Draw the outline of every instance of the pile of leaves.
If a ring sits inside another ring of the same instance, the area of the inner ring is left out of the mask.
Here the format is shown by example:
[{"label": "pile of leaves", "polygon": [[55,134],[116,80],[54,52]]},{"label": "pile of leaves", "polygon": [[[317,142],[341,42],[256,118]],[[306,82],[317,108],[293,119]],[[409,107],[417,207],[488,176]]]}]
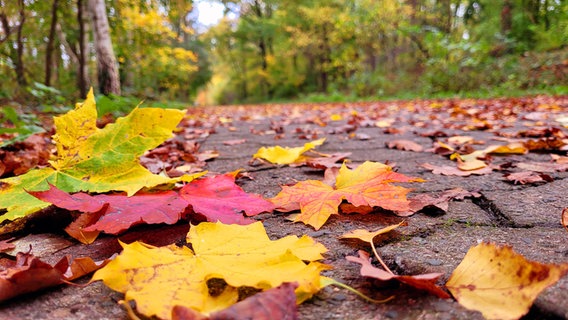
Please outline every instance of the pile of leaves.
[{"label": "pile of leaves", "polygon": [[[193,118],[178,110],[139,108],[103,128],[98,128],[94,95],[90,92],[85,102],[77,104],[75,109],[54,119],[55,155],[46,163],[37,163],[22,171],[12,170],[13,176],[0,180],[1,233],[7,235],[21,230],[24,222],[47,210],[55,210],[57,214],[70,216],[72,221],[65,229],[70,236],[85,244],[93,243],[100,233],[118,235],[139,224],[159,224],[192,223],[184,245],[156,247],[139,242],[121,243],[122,252],[112,259],[95,262],[88,258],[64,259],[52,266],[33,256],[33,251],[17,253],[17,259],[2,258],[0,273],[0,300],[67,282],[97,270],[92,279],[101,280],[111,289],[124,293],[125,307],[132,313],[130,302],[135,302],[137,312],[150,317],[182,319],[206,317],[217,319],[236,313],[242,318],[280,318],[284,315],[296,315],[297,304],[309,299],[326,285],[348,286],[321,274],[332,266],[321,263],[327,249],[309,236],[290,236],[270,241],[261,222],[253,218],[260,213],[293,212],[290,220],[321,229],[332,215],[343,213],[370,213],[378,208],[400,216],[407,216],[429,207],[445,210],[450,200],[477,196],[467,191],[455,188],[437,196],[419,195],[408,198],[410,190],[395,183],[425,182],[394,171],[391,165],[367,161],[357,166],[347,163],[349,153],[323,154],[314,150],[326,141],[319,130],[299,128],[294,134],[301,139],[318,139],[297,147],[262,147],[252,156],[251,165],[305,165],[324,171],[323,180],[305,180],[285,187],[274,197],[267,199],[260,195],[246,192],[236,184],[240,170],[215,175],[201,170],[206,160],[215,159],[217,152],[201,152],[198,145],[177,137],[206,137],[215,131],[213,123],[231,128],[232,119],[196,113]],[[518,318],[527,313],[539,293],[568,273],[568,264],[543,264],[527,260],[510,248],[484,243],[472,247],[443,287],[438,284],[441,274],[397,275],[382,260],[373,243],[375,237],[405,225],[401,223],[377,231],[355,230],[342,236],[368,242],[381,268],[376,267],[365,250],[347,260],[361,265],[361,275],[384,281],[398,281],[445,299],[454,298],[466,308],[481,311],[486,318]],[[491,154],[522,154],[537,150],[566,150],[567,139],[562,129],[546,128],[501,135],[508,140],[506,145],[491,145],[479,150],[473,148],[482,143],[469,136],[450,136],[443,132],[420,133],[435,138],[432,151],[457,161],[455,167],[422,166],[436,173],[466,176],[509,168],[503,163],[499,168],[491,164]],[[368,139],[366,135],[355,133],[359,127],[371,125],[396,133],[392,125],[397,121],[378,111],[380,116],[355,112],[328,115],[322,109],[314,108],[320,115],[308,120],[324,129],[329,122],[349,118],[345,126],[333,129],[329,134],[345,133],[348,139]],[[425,153],[423,147],[411,141],[393,140],[387,147]],[[516,183],[540,183],[535,174],[518,172],[505,177]],[[450,106],[453,120],[480,114],[473,108]],[[467,122],[471,130],[490,128],[502,122],[476,118]],[[254,134],[285,135],[281,125],[274,124],[266,131],[250,130]],[[567,170],[564,157],[557,156],[549,170]],[[10,238],[0,241],[0,252],[14,251]],[[185,129],[170,140],[172,133],[183,120]],[[456,121],[448,121],[448,128],[466,125]],[[519,168],[544,164],[516,163]],[[524,143],[510,139],[533,137]],[[244,141],[229,141],[226,145],[237,145]],[[286,122],[299,118],[289,114]],[[272,112],[266,109],[256,116]],[[545,116],[536,112],[532,117]]]}]

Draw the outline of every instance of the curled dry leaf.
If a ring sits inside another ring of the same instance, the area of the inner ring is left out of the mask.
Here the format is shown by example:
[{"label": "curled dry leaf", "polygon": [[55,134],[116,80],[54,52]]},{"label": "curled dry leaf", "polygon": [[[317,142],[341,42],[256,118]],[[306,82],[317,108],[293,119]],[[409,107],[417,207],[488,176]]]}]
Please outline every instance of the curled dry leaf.
[{"label": "curled dry leaf", "polygon": [[68,257],[63,258],[53,266],[44,262],[37,257],[29,253],[25,253],[19,252],[16,257],[16,261],[9,264],[0,264],[0,301],[4,301],[23,294],[37,291],[79,278],[100,268],[107,262],[94,262],[90,257],[78,258],[72,260]]},{"label": "curled dry leaf", "polygon": [[514,165],[518,168],[529,171],[544,172],[561,172],[568,171],[568,163],[561,163],[539,162],[521,162]]},{"label": "curled dry leaf", "polygon": [[311,167],[319,169],[326,169],[334,167],[339,167],[342,165],[339,162],[344,160],[351,155],[351,152],[343,152],[345,153],[328,154],[321,154],[321,157],[307,159],[306,164]]},{"label": "curled dry leaf", "polygon": [[469,309],[480,311],[486,319],[517,319],[526,314],[536,298],[543,290],[555,283],[568,272],[568,264],[543,264],[525,259],[522,255],[515,253],[510,246],[499,247],[489,243],[482,243],[471,248],[462,261],[454,271],[446,284],[446,286],[459,303]]},{"label": "curled dry leaf", "polygon": [[543,138],[536,140],[529,140],[525,142],[525,145],[528,150],[533,151],[539,150],[539,151],[543,150],[547,151],[562,150],[566,150],[566,146],[567,144],[566,139],[555,137],[548,138]]},{"label": "curled dry leaf", "polygon": [[554,154],[551,154],[551,158],[553,159],[555,163],[560,164],[568,164],[568,156],[562,156]]},{"label": "curled dry leaf", "polygon": [[508,173],[504,175],[505,179],[512,182],[516,184],[531,184],[551,182],[555,180],[552,177],[546,174],[529,171],[524,171],[522,172]]},{"label": "curled dry leaf", "polygon": [[282,319],[283,320],[297,320],[298,318],[295,290],[297,287],[297,283],[283,283],[282,285],[256,294],[245,299],[223,310],[217,311],[205,316],[189,308],[182,306],[175,306],[172,311],[172,320],[245,320],[249,319],[262,320]]},{"label": "curled dry leaf", "polygon": [[409,276],[411,275],[395,275],[373,266],[370,261],[369,256],[366,252],[359,250],[359,257],[349,256],[345,257],[349,261],[361,264],[361,270],[360,272],[362,276],[371,277],[383,281],[395,280],[417,289],[426,291],[441,298],[446,299],[450,298],[449,294],[436,285],[438,278],[444,274],[440,273],[433,273]]},{"label": "curled dry leaf", "polygon": [[14,239],[9,239],[5,240],[0,240],[0,253],[3,252],[7,251],[11,251],[11,250],[15,249],[15,245],[9,242],[13,240]]},{"label": "curled dry leaf", "polygon": [[433,165],[426,163],[420,165],[426,169],[431,170],[433,174],[439,174],[449,176],[461,176],[463,177],[473,175],[483,175],[491,173],[493,169],[490,165],[480,169],[465,171],[461,170],[456,167],[448,166],[439,166]]},{"label": "curled dry leaf", "polygon": [[386,144],[388,148],[409,151],[417,152],[421,152],[425,149],[422,146],[412,141],[408,140],[394,140],[392,141],[386,143]]},{"label": "curled dry leaf", "polygon": [[0,269],[0,301],[4,301],[22,294],[33,292],[56,285],[61,284],[63,279],[63,275],[68,267],[68,263],[66,259],[62,260],[54,266],[44,262],[38,258],[28,253],[18,253],[15,262],[10,266],[4,269]]},{"label": "curled dry leaf", "polygon": [[419,212],[423,212],[432,215],[438,215],[445,214],[449,206],[449,201],[454,200],[452,199],[462,200],[467,197],[472,197],[476,198],[482,196],[477,192],[471,192],[461,188],[456,188],[447,190],[438,195],[434,196],[425,193],[416,195],[413,197],[408,199],[410,202],[410,211],[406,213],[396,212],[397,215],[402,216],[407,216]]}]

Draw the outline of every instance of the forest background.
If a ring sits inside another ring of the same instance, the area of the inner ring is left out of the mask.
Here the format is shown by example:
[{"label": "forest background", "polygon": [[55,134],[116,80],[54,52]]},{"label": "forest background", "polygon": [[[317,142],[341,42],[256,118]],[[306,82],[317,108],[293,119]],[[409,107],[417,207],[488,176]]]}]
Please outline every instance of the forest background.
[{"label": "forest background", "polygon": [[97,103],[102,108],[132,107],[142,100],[147,104],[166,101],[202,105],[271,102],[292,100],[321,101],[476,95],[493,95],[542,92],[553,94],[568,94],[568,2],[564,0],[310,0],[242,0],[202,1],[222,5],[223,16],[216,24],[205,27],[200,22],[196,3],[184,0],[0,0],[0,100],[39,106],[65,105],[84,97],[89,87],[94,87],[108,99]]}]

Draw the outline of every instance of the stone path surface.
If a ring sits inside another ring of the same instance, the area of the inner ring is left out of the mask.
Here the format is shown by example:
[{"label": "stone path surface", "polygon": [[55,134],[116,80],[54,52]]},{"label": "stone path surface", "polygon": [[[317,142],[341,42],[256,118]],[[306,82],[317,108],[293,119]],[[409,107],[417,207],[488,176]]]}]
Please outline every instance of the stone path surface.
[{"label": "stone path surface", "polygon": [[[390,268],[399,274],[444,273],[439,284],[444,284],[470,247],[483,241],[510,246],[528,259],[546,263],[568,263],[568,233],[562,226],[560,220],[562,209],[567,206],[568,172],[546,172],[554,181],[540,184],[515,184],[503,179],[504,170],[497,170],[485,175],[463,177],[438,175],[422,167],[422,163],[455,166],[455,162],[444,156],[427,151],[415,152],[387,148],[386,143],[398,139],[412,140],[427,149],[431,148],[434,140],[446,141],[447,137],[428,138],[428,133],[442,132],[449,136],[468,135],[485,144],[473,146],[479,150],[493,144],[504,144],[502,137],[535,127],[559,128],[561,132],[568,132],[557,119],[568,116],[568,98],[557,98],[551,103],[548,97],[536,97],[496,106],[496,101],[482,102],[420,102],[420,107],[410,108],[419,102],[318,105],[298,107],[284,105],[263,107],[229,107],[195,110],[192,117],[200,121],[187,121],[182,134],[201,143],[201,150],[217,150],[220,157],[207,162],[206,170],[221,173],[243,168],[254,180],[242,179],[238,183],[247,191],[271,197],[280,192],[280,185],[308,179],[322,179],[323,172],[314,168],[265,165],[250,166],[251,156],[262,146],[299,146],[307,142],[302,136],[328,139],[316,150],[323,153],[352,152],[348,159],[355,164],[371,161],[392,163],[398,172],[427,180],[422,183],[404,184],[412,189],[410,196],[426,193],[433,195],[457,187],[481,193],[481,197],[450,202],[448,210],[439,216],[418,213],[406,218],[378,210],[368,215],[334,215],[318,232],[308,226],[287,221],[284,214],[261,214],[255,218],[262,220],[271,239],[289,235],[310,235],[330,249],[323,262],[335,267],[324,274],[360,290],[370,296],[378,299],[395,294],[395,299],[383,304],[372,304],[343,289],[328,286],[310,300],[299,306],[300,319],[482,319],[481,314],[464,308],[452,299],[445,300],[402,286],[378,287],[373,281],[360,276],[358,265],[347,261],[345,256],[356,256],[358,250],[370,251],[367,244],[337,239],[340,235],[358,228],[374,230],[406,219],[409,225],[375,239],[376,247]],[[0,305],[0,319],[127,319],[127,313],[116,303],[123,297],[98,282],[83,286],[63,286],[23,297]],[[568,276],[539,295],[526,319],[568,319]],[[138,239],[154,245],[164,245],[182,241],[188,228],[184,223],[173,226],[141,226],[118,237],[126,242]],[[115,237],[102,237],[90,246],[73,244],[56,252],[46,252],[42,257],[50,263],[67,254],[75,256],[89,255],[96,259],[109,257],[119,248]],[[532,152],[522,155],[493,156],[492,165],[511,163],[510,172],[522,171],[513,164],[530,161],[551,162],[549,152]],[[39,251],[43,242],[50,243],[46,236],[40,236],[35,243]],[[246,138],[244,144],[228,145],[226,141]],[[71,240],[60,233],[49,236],[66,242]],[[342,120],[330,121],[332,114],[340,115]],[[486,120],[485,128],[479,124],[480,118]],[[391,126],[385,126],[381,121],[392,121]],[[556,150],[556,154],[565,155],[566,151]],[[393,127],[401,132],[391,134]],[[466,126],[479,125],[475,130]]]}]

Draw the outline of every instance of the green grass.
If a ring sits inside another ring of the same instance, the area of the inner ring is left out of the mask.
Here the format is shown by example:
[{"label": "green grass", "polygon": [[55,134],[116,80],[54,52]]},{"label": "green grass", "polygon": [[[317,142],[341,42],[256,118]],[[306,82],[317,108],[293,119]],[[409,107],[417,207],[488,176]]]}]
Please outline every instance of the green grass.
[{"label": "green grass", "polygon": [[543,88],[520,89],[496,88],[475,91],[463,92],[447,92],[428,94],[412,92],[403,92],[389,96],[380,96],[358,97],[353,95],[337,93],[337,92],[329,94],[317,93],[310,94],[294,99],[286,101],[269,101],[273,103],[281,102],[317,103],[332,102],[376,101],[404,100],[421,99],[439,99],[462,98],[482,99],[506,97],[517,97],[535,95],[552,95],[556,96],[563,95],[568,95],[568,86],[562,85],[556,85]]}]

